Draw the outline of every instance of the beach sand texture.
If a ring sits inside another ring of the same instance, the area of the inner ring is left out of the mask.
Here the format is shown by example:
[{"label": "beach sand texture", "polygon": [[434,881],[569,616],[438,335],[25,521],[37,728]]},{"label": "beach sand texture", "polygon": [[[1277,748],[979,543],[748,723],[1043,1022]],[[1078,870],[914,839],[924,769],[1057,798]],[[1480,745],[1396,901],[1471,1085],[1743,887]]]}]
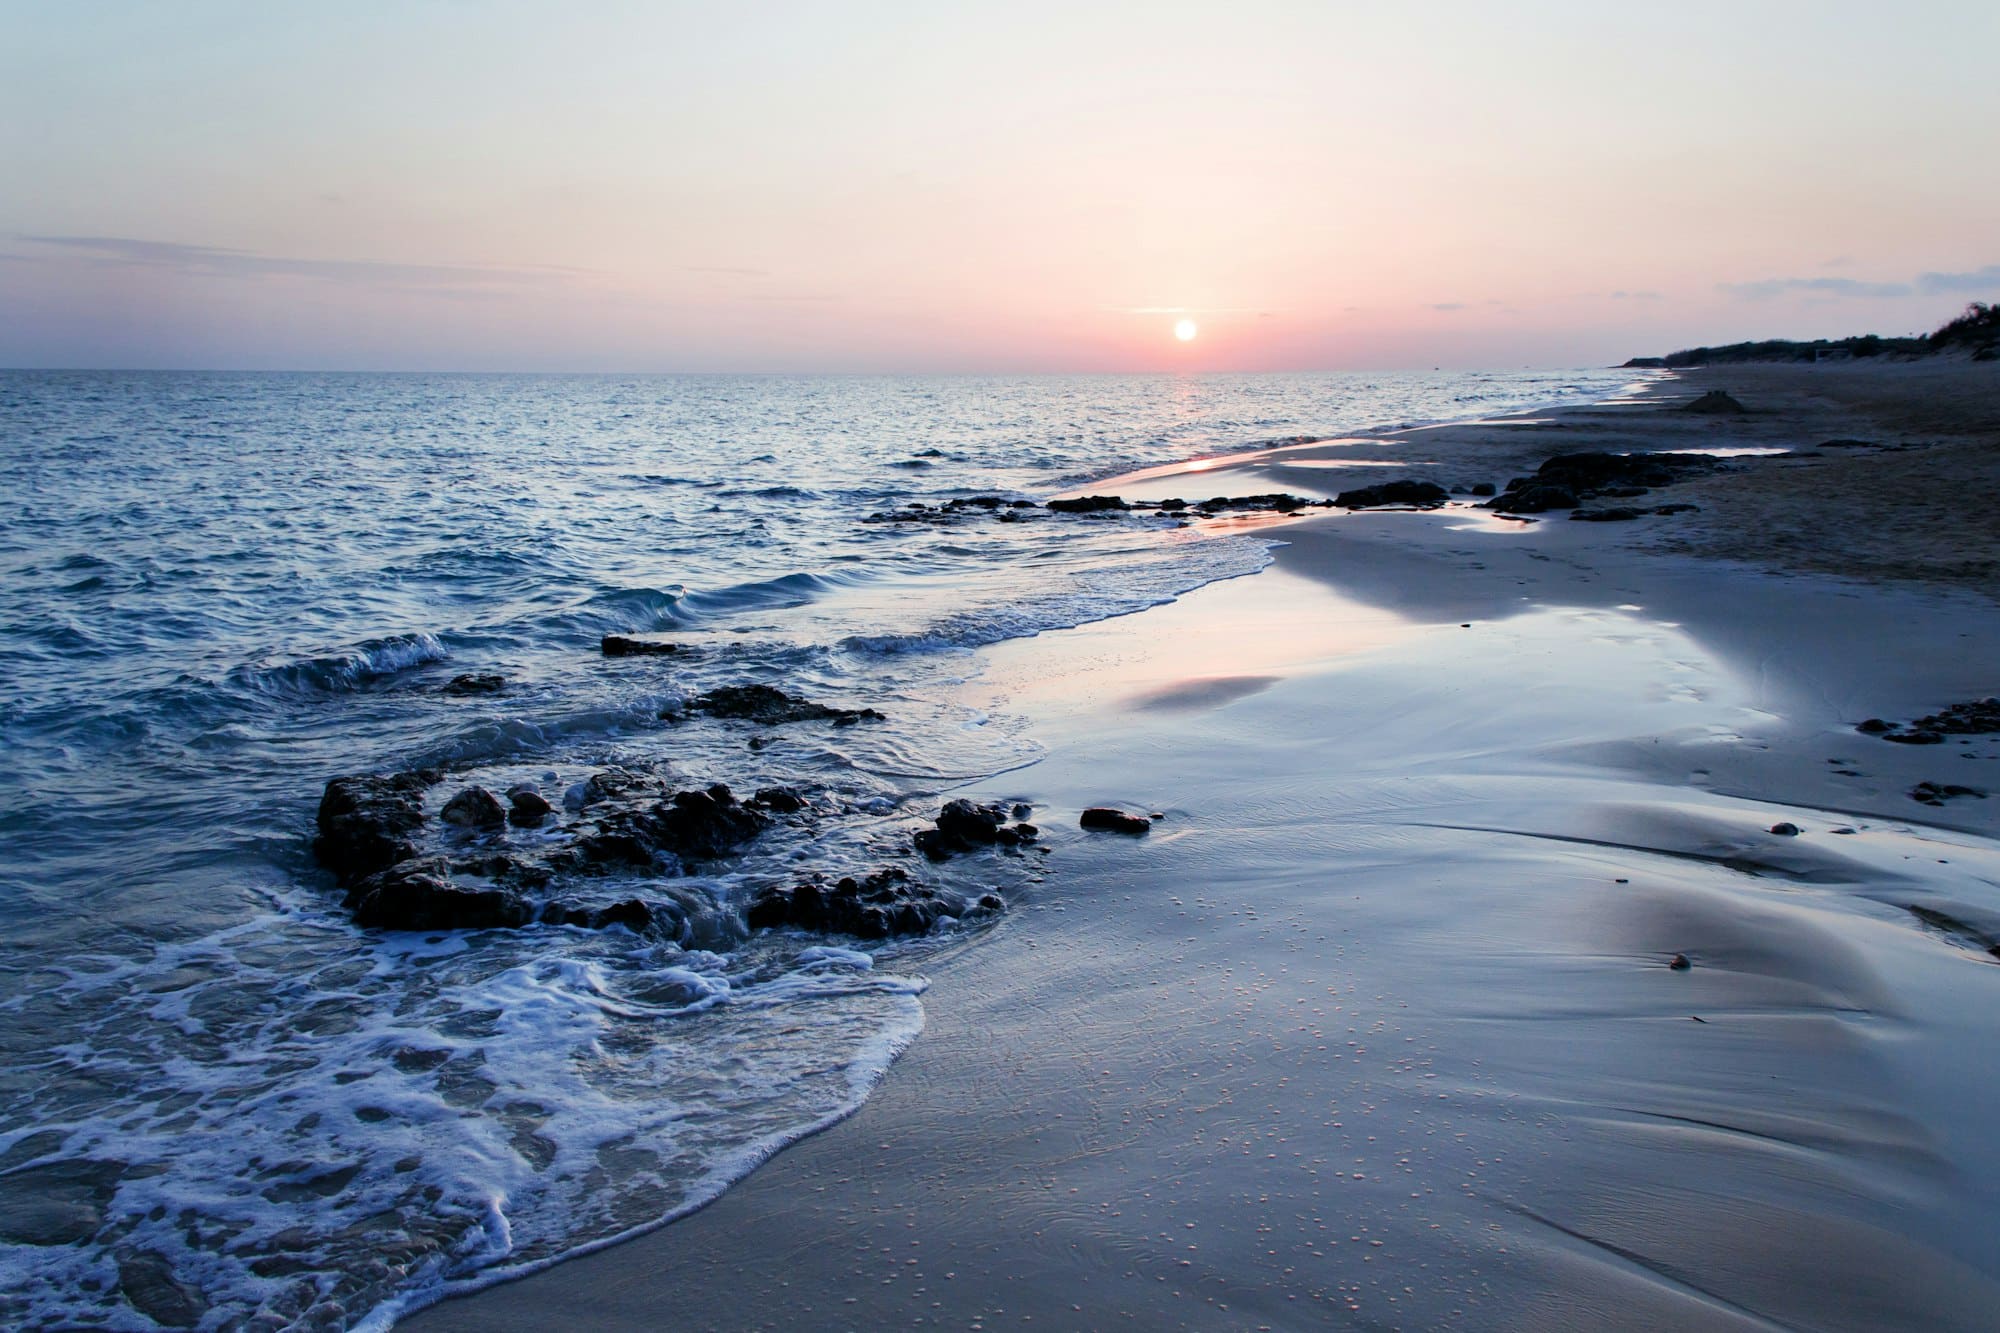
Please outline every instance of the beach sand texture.
[{"label": "beach sand texture", "polygon": [[[1986,1055],[2000,1031],[2000,799],[1911,800],[1920,781],[2000,791],[2000,736],[1898,746],[1853,729],[1870,716],[1905,720],[2000,691],[2000,617],[1993,600],[2000,366],[1939,363],[1731,367],[1685,375],[1635,402],[1397,436],[1406,472],[1452,486],[1519,476],[1556,451],[1758,449],[1731,472],[1656,493],[1702,510],[1627,523],[1511,522],[1473,511],[1343,514],[1280,525],[1277,566],[1145,613],[990,648],[968,694],[1035,719],[1049,756],[967,794],[1035,800],[1054,841],[1049,879],[992,931],[932,961],[926,1031],[856,1116],[783,1152],[707,1209],[649,1235],[415,1315],[408,1328],[1770,1328],[1991,1328],[2000,1296],[2000,1159],[1990,1132],[2000,1084]],[[1361,466],[1380,446],[1361,440],[1286,449],[1107,485],[1130,497],[1328,490],[1404,474]],[[1079,809],[1108,802],[1163,816],[1143,839],[1077,831]],[[1673,405],[1715,387],[1742,400],[1744,416],[1684,414]]]}]

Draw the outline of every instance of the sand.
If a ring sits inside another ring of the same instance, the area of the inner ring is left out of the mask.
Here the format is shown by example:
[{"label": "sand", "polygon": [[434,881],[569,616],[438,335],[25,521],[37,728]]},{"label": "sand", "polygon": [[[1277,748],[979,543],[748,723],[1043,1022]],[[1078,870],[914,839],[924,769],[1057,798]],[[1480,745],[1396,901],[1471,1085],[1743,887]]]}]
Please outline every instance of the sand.
[{"label": "sand", "polygon": [[[990,649],[970,694],[1035,720],[1049,758],[970,792],[1036,800],[1054,841],[1049,877],[992,932],[928,959],[927,1030],[857,1116],[782,1153],[706,1210],[648,1236],[413,1316],[415,1329],[590,1327],[1522,1328],[1990,1327],[2000,1292],[2000,1156],[1990,1140],[2000,993],[2000,798],[1920,807],[1906,793],[1926,779],[2000,789],[2000,744],[1985,736],[1933,747],[1894,746],[1853,731],[1861,717],[1907,718],[1996,690],[2000,629],[1967,501],[1933,522],[1917,491],[1989,477],[1991,366],[1765,367],[1688,376],[1635,404],[1399,437],[1418,472],[1455,485],[1525,470],[1559,447],[1794,447],[1845,436],[1924,449],[1757,463],[1700,484],[1702,513],[1616,525],[1499,522],[1470,512],[1342,515],[1277,526],[1277,566],[1144,614]],[[1195,495],[1361,484],[1399,473],[1337,464],[1386,446],[1336,442],[1119,486]],[[1143,840],[1075,830],[1075,811],[1108,800],[1165,815]],[[1754,408],[1745,418],[1696,419],[1661,405],[1718,385]],[[1836,502],[1857,509],[1804,550],[1760,537],[1805,533]]]}]

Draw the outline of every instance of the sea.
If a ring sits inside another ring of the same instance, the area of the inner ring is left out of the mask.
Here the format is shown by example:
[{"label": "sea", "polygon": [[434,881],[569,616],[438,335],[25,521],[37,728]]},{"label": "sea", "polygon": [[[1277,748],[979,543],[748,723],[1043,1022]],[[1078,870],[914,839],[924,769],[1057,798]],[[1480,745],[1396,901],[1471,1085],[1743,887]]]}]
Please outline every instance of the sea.
[{"label": "sea", "polygon": [[[1283,528],[1214,530],[1149,513],[1091,522],[1018,509],[953,523],[869,522],[876,513],[982,495],[1039,502],[1139,470],[1282,444],[1611,398],[1633,380],[1629,370],[1574,372],[910,378],[0,372],[0,1105],[0,1323],[16,1328],[383,1328],[407,1311],[660,1225],[709,1201],[786,1144],[852,1113],[923,1027],[924,962],[942,948],[978,947],[976,922],[896,945],[744,928],[742,904],[761,887],[894,865],[1030,897],[1047,873],[1033,855],[935,869],[915,856],[909,838],[958,787],[999,782],[1033,804],[1033,764],[1056,739],[978,705],[982,647],[1145,609],[1266,566]],[[673,876],[690,924],[675,936],[545,925],[479,932],[371,932],[353,926],[311,848],[317,802],[330,777],[435,766],[463,782],[563,791],[608,765],[658,767],[700,784],[800,786],[830,817],[774,827],[746,854]],[[863,727],[688,720],[682,704],[716,685],[751,683],[884,717]],[[674,657],[605,657],[603,635],[657,636],[685,646]],[[471,672],[503,678],[495,693],[453,693],[449,682]]]}]

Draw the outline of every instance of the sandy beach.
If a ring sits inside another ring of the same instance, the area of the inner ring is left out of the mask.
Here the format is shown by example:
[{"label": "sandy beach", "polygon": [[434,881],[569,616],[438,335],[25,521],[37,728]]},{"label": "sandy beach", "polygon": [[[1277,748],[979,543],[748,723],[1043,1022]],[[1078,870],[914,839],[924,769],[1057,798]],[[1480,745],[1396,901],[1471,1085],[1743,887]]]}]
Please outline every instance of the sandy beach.
[{"label": "sandy beach", "polygon": [[[1338,490],[1409,474],[1453,487],[1505,482],[1559,451],[1727,451],[1731,470],[1655,492],[1700,511],[1619,523],[1508,520],[1461,504],[1432,512],[1341,512],[1272,526],[1277,564],[1144,613],[986,648],[967,696],[1033,722],[1047,756],[965,794],[1034,801],[1052,840],[1047,876],[992,929],[924,961],[926,1028],[857,1115],[782,1152],[702,1211],[648,1235],[415,1314],[411,1330],[546,1328],[1986,1328],[2000,1295],[2000,1162],[1989,1128],[2000,1085],[1983,1054],[2000,1031],[2000,798],[1911,799],[1918,783],[2000,792],[2000,736],[1901,746],[1854,730],[1868,717],[1903,722],[1997,692],[1996,517],[1979,493],[2000,473],[2000,365],[1935,362],[1731,367],[1685,374],[1613,405],[1231,457],[1104,485],[1130,498]],[[1077,811],[1105,802],[1163,816],[1143,839],[1078,831]],[[1741,400],[1742,416],[1675,410],[1711,388]]]}]

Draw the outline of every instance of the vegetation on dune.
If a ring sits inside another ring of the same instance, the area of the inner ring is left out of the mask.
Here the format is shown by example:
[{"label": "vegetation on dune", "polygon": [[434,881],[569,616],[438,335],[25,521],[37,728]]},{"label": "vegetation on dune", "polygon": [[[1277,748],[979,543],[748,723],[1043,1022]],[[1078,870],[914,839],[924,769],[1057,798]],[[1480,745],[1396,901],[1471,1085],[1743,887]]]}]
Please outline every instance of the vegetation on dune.
[{"label": "vegetation on dune", "polygon": [[1679,350],[1662,357],[1636,357],[1623,364],[1633,368],[1675,368],[1747,362],[1793,362],[1888,356],[1913,357],[1948,352],[1970,352],[1976,360],[2000,359],[2000,304],[1974,303],[1928,336],[1886,337],[1871,334],[1845,338],[1806,341],[1775,339]]}]

